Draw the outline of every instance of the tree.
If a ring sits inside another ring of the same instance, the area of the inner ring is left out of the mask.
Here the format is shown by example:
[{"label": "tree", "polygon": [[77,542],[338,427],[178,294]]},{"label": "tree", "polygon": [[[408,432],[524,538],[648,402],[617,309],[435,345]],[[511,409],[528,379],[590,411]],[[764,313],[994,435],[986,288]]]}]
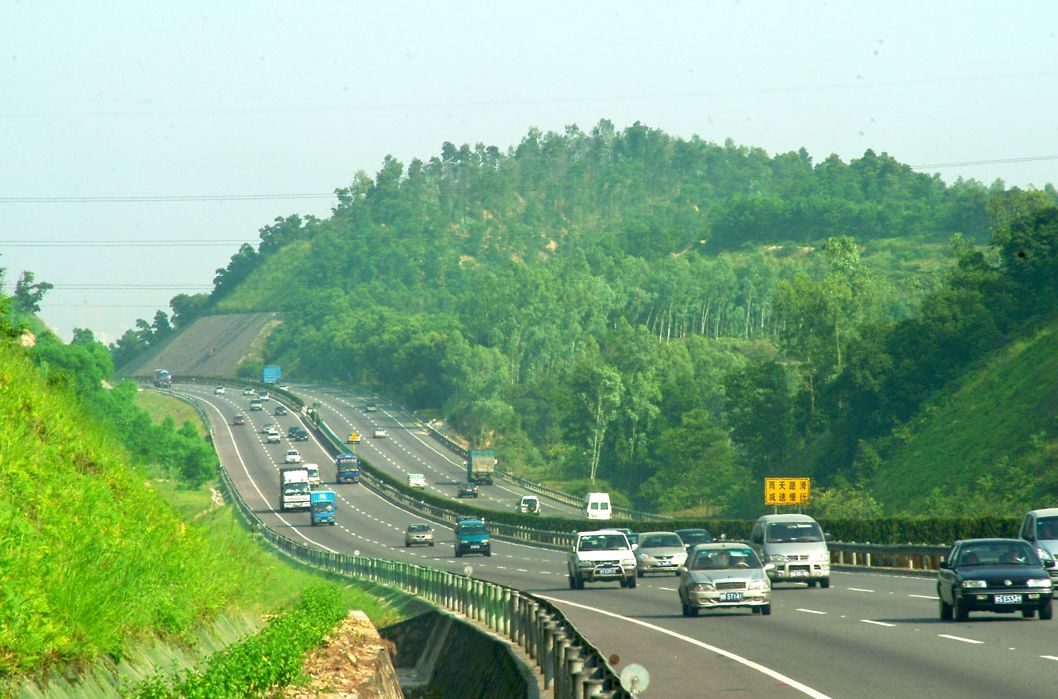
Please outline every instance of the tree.
[{"label": "tree", "polygon": [[590,448],[589,469],[589,478],[594,483],[597,473],[607,429],[616,416],[621,402],[623,387],[620,374],[611,366],[603,364],[597,365],[590,358],[584,357],[574,373],[573,379],[577,397],[583,411],[588,444]]},{"label": "tree", "polygon": [[47,282],[34,282],[35,274],[30,271],[24,271],[15,286],[14,297],[18,309],[27,313],[37,313],[41,310],[39,305],[44,295],[55,286]]},{"label": "tree", "polygon": [[777,362],[769,361],[750,365],[730,375],[725,382],[727,395],[726,414],[732,438],[742,449],[755,477],[762,478],[775,473],[775,469],[781,465],[790,448],[793,423],[793,409],[785,368]]}]

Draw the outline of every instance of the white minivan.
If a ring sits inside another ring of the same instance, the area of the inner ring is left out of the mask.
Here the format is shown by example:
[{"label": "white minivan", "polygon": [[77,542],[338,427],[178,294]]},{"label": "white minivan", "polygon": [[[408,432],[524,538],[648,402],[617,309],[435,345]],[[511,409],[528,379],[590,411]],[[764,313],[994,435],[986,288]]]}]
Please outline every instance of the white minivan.
[{"label": "white minivan", "polygon": [[808,515],[798,514],[773,514],[760,517],[751,529],[750,544],[757,552],[762,562],[773,564],[774,568],[767,572],[773,582],[805,582],[812,588],[818,583],[821,588],[828,588],[830,584],[830,558],[824,534],[818,523]]},{"label": "white minivan", "polygon": [[[1045,508],[1031,511],[1025,515],[1019,533],[1020,538],[1047,552],[1052,558],[1058,559],[1058,508]],[[1049,568],[1052,577],[1058,577],[1058,568]]]},{"label": "white minivan", "polygon": [[609,520],[611,517],[611,505],[610,498],[608,493],[588,493],[586,501],[585,510],[586,518],[593,520]]}]

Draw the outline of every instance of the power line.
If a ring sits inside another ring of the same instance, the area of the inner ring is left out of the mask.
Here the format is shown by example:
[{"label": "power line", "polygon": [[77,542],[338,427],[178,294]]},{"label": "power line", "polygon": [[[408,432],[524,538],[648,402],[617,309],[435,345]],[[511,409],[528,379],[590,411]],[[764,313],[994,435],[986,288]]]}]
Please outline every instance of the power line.
[{"label": "power line", "polygon": [[34,240],[0,240],[0,247],[54,247],[58,248],[69,247],[215,247],[237,245],[255,242],[242,239],[225,239],[213,240],[179,239],[161,240],[138,239],[140,240],[52,240],[48,241]]},{"label": "power line", "polygon": [[1058,160],[1058,155],[1042,155],[1038,156],[1030,156],[1010,158],[973,161],[950,162],[946,163],[935,163],[909,166],[913,169],[943,168],[948,167],[987,165]]},{"label": "power line", "polygon": [[332,199],[337,196],[333,191],[329,193],[287,193],[265,194],[214,194],[192,195],[87,195],[83,196],[63,195],[41,195],[37,196],[23,195],[0,196],[0,204],[32,203],[128,203],[209,202],[305,199]]}]

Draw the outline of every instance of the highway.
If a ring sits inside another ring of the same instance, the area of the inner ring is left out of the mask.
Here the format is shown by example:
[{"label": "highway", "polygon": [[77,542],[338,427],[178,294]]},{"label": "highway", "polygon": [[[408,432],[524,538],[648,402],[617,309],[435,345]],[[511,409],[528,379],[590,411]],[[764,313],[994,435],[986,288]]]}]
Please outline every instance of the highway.
[{"label": "highway", "polygon": [[[564,553],[495,541],[493,557],[453,557],[451,529],[435,525],[437,544],[432,548],[403,549],[403,529],[418,517],[357,485],[333,486],[339,496],[338,527],[310,527],[308,513],[277,513],[277,471],[290,444],[266,445],[257,430],[263,422],[281,422],[283,435],[296,418],[246,412],[247,399],[232,389],[217,397],[205,386],[176,386],[176,390],[196,395],[211,418],[217,452],[246,501],[274,530],[324,549],[414,562],[457,572],[471,566],[473,575],[550,598],[604,655],[618,655],[617,669],[632,661],[646,666],[652,677],[645,697],[736,695],[742,697],[807,696],[816,697],[1053,697],[1058,676],[1058,623],[981,613],[962,624],[939,621],[933,578],[836,572],[830,590],[793,585],[777,587],[773,593],[773,615],[764,618],[739,610],[682,618],[673,577],[647,577],[633,590],[620,589],[616,583],[591,585],[581,592],[568,589]],[[308,461],[320,464],[323,480],[334,483],[333,462],[316,440],[294,444]],[[388,455],[399,469],[414,469],[421,465],[392,441],[377,451]],[[231,417],[245,413],[251,424],[232,427]],[[382,413],[381,418],[405,421]]]},{"label": "highway", "polygon": [[[418,419],[408,411],[362,392],[344,388],[294,385],[289,388],[309,404],[319,401],[321,416],[342,438],[355,428],[362,436],[361,444],[351,449],[364,457],[375,466],[402,480],[410,473],[423,473],[426,477],[428,490],[435,495],[454,499],[459,484],[466,481],[466,471],[463,457],[447,448],[423,429]],[[466,498],[465,503],[486,509],[513,511],[522,496],[534,493],[504,478],[497,478],[493,485],[480,485],[478,498]],[[552,516],[582,517],[584,511],[539,495],[543,513]],[[389,437],[377,440],[371,436],[376,427],[387,429]],[[376,411],[367,413],[364,409],[369,404],[376,406]]]}]

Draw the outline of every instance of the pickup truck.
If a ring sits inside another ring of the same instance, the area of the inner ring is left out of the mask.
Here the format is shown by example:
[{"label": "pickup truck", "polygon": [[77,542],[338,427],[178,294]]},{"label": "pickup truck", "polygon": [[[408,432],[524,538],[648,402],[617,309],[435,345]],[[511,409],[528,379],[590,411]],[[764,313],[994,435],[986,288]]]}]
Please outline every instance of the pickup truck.
[{"label": "pickup truck", "polygon": [[635,555],[625,535],[615,529],[579,532],[574,545],[567,557],[567,563],[570,589],[578,590],[584,588],[585,582],[601,582],[618,581],[623,588],[633,588],[637,587],[636,562]]}]

